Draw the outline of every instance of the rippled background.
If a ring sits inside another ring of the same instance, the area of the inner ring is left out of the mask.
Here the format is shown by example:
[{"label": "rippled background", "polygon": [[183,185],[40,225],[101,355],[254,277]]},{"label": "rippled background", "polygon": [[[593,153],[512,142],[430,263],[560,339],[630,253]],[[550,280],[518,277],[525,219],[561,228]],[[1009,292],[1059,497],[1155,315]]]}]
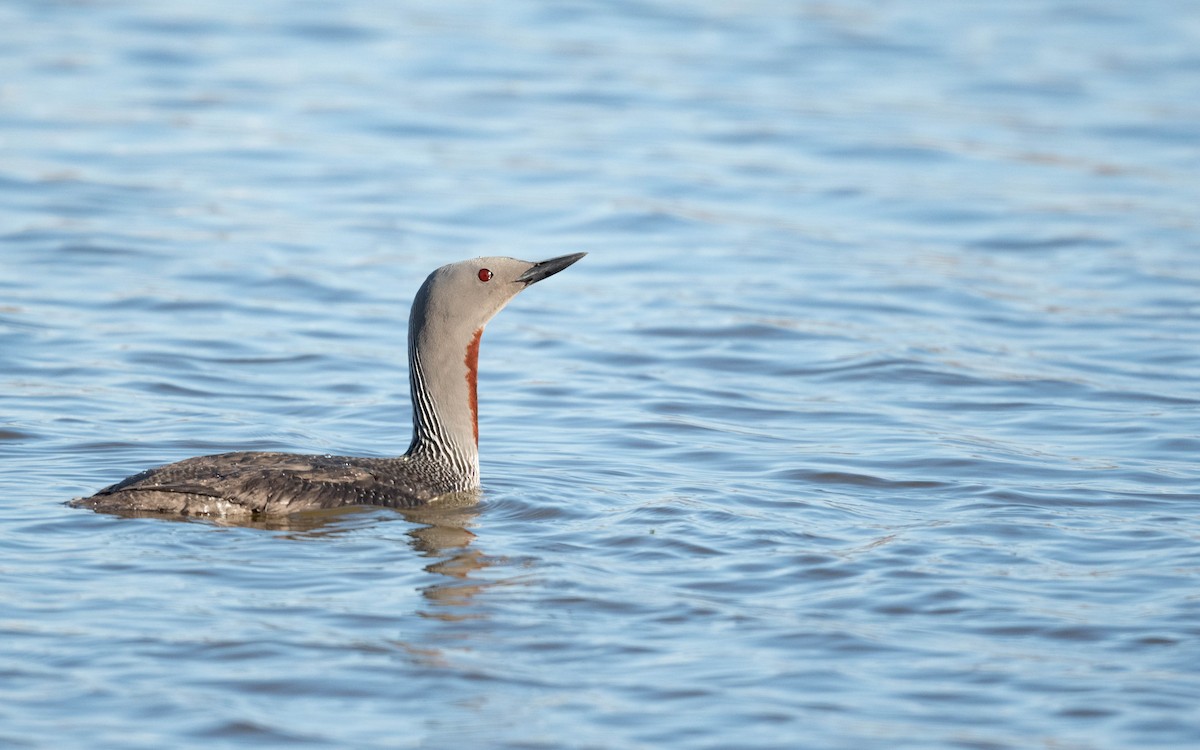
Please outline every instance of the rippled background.
[{"label": "rippled background", "polygon": [[[1200,742],[1200,11],[1181,2],[561,2],[195,2],[11,0],[0,5],[0,745],[5,747],[626,748],[1194,748]],[[590,257],[518,299],[488,327],[480,365],[484,500],[475,508],[411,514],[364,510],[241,527],[103,516],[62,505],[144,467],[201,453],[245,448],[392,456],[409,444],[404,335],[410,297],[432,267],[482,253],[541,259],[579,250]]]}]

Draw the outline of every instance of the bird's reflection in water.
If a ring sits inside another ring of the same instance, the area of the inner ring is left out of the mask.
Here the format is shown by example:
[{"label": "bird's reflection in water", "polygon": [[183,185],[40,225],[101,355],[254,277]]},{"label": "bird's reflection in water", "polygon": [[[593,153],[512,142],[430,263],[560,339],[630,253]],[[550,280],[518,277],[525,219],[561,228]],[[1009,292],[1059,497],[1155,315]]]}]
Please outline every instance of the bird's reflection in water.
[{"label": "bird's reflection in water", "polygon": [[467,492],[443,497],[436,504],[410,509],[389,509],[358,506],[307,512],[284,516],[240,518],[202,517],[134,511],[114,513],[124,517],[158,519],[192,523],[198,522],[221,527],[251,528],[283,533],[282,538],[308,541],[343,536],[373,525],[394,520],[397,514],[405,520],[419,525],[406,532],[411,548],[423,557],[434,559],[423,570],[450,579],[421,589],[422,594],[439,609],[421,615],[449,620],[473,619],[462,609],[470,605],[476,594],[497,582],[473,580],[470,576],[491,566],[495,561],[473,545],[477,537],[470,529],[480,513],[480,492]]},{"label": "bird's reflection in water", "polygon": [[424,615],[447,620],[461,620],[479,616],[465,614],[463,608],[470,604],[477,594],[496,582],[474,580],[471,576],[491,566],[493,561],[479,549],[471,546],[477,537],[470,529],[479,514],[478,493],[470,493],[447,503],[404,511],[405,520],[422,525],[407,532],[412,541],[413,549],[425,556],[436,559],[424,568],[428,572],[446,577],[450,580],[424,587],[421,593],[433,604],[438,605],[438,609]]},{"label": "bird's reflection in water", "polygon": [[[477,535],[472,531],[484,506],[479,505],[481,492],[444,498],[435,505],[412,509],[353,507],[303,513],[290,516],[249,519],[191,518],[143,513],[121,513],[126,517],[152,518],[229,528],[248,528],[266,531],[277,539],[308,543],[339,543],[339,539],[369,536],[386,545],[388,541],[409,547],[400,570],[396,571],[397,586],[415,585],[423,604],[414,609],[391,610],[383,603],[384,614],[395,619],[395,632],[370,642],[369,648],[390,650],[403,655],[403,663],[429,669],[455,670],[457,650],[478,633],[489,633],[487,607],[476,606],[479,594],[495,586],[512,582],[484,572],[493,566],[505,567],[504,559],[491,557],[479,549]],[[356,650],[364,648],[363,636],[356,634],[348,637],[345,648]],[[432,583],[417,571],[422,570],[434,579]],[[433,627],[431,632],[422,623]]]}]

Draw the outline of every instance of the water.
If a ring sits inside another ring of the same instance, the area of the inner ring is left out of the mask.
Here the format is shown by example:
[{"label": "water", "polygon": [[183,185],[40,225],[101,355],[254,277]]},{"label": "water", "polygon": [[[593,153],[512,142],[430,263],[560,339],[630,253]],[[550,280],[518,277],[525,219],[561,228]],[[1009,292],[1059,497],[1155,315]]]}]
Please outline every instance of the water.
[{"label": "water", "polygon": [[[1200,234],[1200,15],[1188,4],[1080,2],[411,3],[13,2],[0,8],[0,746],[19,748],[305,747],[1186,749],[1200,745]],[[403,333],[411,295],[432,267],[477,254],[539,259],[583,250],[586,260],[522,295],[487,328],[481,358],[482,503],[438,512],[356,511],[245,526],[106,517],[62,505],[141,468],[197,454],[240,448],[381,455],[401,453],[410,437]]]}]

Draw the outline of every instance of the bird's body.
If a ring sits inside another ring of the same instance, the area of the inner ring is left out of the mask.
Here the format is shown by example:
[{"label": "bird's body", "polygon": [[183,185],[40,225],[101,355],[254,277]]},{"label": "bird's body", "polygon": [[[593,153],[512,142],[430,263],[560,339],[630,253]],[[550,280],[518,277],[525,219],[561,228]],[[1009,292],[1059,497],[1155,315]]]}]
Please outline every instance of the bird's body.
[{"label": "bird's body", "polygon": [[134,511],[189,515],[235,516],[240,515],[276,515],[354,505],[368,505],[403,508],[422,505],[458,489],[450,481],[436,482],[438,465],[425,465],[406,456],[395,458],[377,458],[261,452],[238,452],[194,457],[139,473],[75,504],[110,512]]},{"label": "bird's body", "polygon": [[476,378],[480,337],[485,323],[522,289],[573,264],[583,253],[533,263],[507,258],[480,258],[444,266],[430,275],[415,297],[409,324],[409,368],[413,407],[413,439],[406,454],[393,458],[379,458],[261,452],[236,452],[190,458],[139,473],[71,504],[108,512],[146,512],[187,515],[238,516],[276,515],[354,505],[416,507],[453,493],[471,492],[479,487]]}]

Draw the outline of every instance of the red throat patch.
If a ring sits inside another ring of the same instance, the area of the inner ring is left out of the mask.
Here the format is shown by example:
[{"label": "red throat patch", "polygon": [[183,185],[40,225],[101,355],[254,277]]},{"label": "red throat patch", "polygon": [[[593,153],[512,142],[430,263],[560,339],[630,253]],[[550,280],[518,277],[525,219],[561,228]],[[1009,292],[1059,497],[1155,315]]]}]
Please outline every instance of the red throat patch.
[{"label": "red throat patch", "polygon": [[483,330],[482,328],[476,331],[472,340],[467,347],[464,362],[467,368],[466,377],[468,388],[469,407],[471,415],[475,442],[478,447],[478,417],[477,380],[479,347]]}]

